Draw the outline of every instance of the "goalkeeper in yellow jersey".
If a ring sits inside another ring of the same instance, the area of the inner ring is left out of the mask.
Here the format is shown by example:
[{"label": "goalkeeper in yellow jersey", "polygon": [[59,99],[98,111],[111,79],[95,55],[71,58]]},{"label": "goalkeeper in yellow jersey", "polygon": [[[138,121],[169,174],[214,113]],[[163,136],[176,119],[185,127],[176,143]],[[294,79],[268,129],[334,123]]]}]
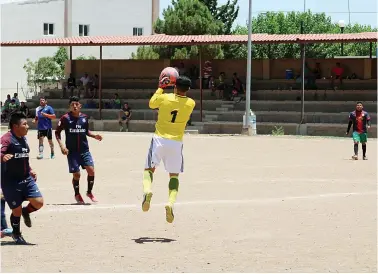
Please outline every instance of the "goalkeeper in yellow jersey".
[{"label": "goalkeeper in yellow jersey", "polygon": [[168,187],[169,189],[169,199],[167,205],[165,206],[167,222],[172,223],[174,219],[173,208],[179,188],[179,173],[182,173],[184,169],[183,150],[183,136],[188,121],[195,106],[195,100],[186,97],[191,85],[191,80],[184,76],[179,76],[174,87],[174,93],[168,94],[164,94],[164,90],[170,83],[169,77],[164,77],[159,82],[159,87],[148,103],[151,109],[159,109],[158,118],[155,132],[152,138],[146,161],[143,177],[143,186],[144,194],[142,206],[143,211],[149,211],[152,195],[152,191],[151,187],[153,179],[153,173],[162,160],[166,170],[169,174],[170,178]]}]

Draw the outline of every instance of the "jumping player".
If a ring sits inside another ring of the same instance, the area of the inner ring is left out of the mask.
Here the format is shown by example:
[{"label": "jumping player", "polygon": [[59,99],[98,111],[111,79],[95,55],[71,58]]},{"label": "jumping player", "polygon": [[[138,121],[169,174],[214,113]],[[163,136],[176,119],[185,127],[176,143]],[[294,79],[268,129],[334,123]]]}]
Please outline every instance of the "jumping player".
[{"label": "jumping player", "polygon": [[151,109],[159,109],[158,118],[156,125],[156,130],[153,136],[148,153],[143,176],[143,184],[144,194],[142,206],[142,211],[149,211],[152,195],[151,187],[155,169],[163,159],[165,169],[169,174],[170,178],[169,183],[169,197],[168,204],[165,206],[167,222],[172,223],[174,219],[173,208],[177,196],[179,185],[179,173],[183,173],[183,137],[187,123],[195,106],[195,101],[185,95],[190,88],[191,84],[191,80],[183,75],[177,78],[173,93],[169,94],[163,94],[165,88],[169,85],[170,81],[168,77],[163,78],[159,83],[159,87],[148,103]]},{"label": "jumping player", "polygon": [[[67,155],[69,170],[73,175],[72,181],[77,203],[83,204],[84,202],[79,190],[80,172],[80,166],[87,171],[87,181],[88,185],[87,192],[87,197],[91,199],[92,202],[97,202],[97,200],[93,194],[92,191],[94,183],[95,172],[93,159],[90,152],[87,137],[88,136],[101,142],[103,136],[93,134],[89,129],[88,120],[88,116],[80,112],[81,108],[81,105],[77,96],[71,96],[69,102],[70,111],[61,117],[56,128],[55,135],[63,155]],[[61,139],[61,133],[64,129],[65,133],[66,139],[64,145]]]},{"label": "jumping player", "polygon": [[348,135],[351,127],[353,124],[353,133],[352,135],[354,143],[354,154],[351,159],[358,160],[358,146],[360,142],[362,144],[363,156],[363,160],[367,160],[366,153],[367,132],[371,125],[370,120],[370,116],[367,112],[363,110],[363,106],[362,102],[357,102],[355,111],[351,112],[349,115],[349,121],[347,130],[346,135]]},{"label": "jumping player", "polygon": [[54,159],[55,155],[54,154],[54,146],[52,138],[52,119],[56,119],[56,116],[52,107],[47,104],[46,98],[42,97],[40,99],[40,106],[36,110],[36,114],[34,120],[33,118],[33,123],[38,123],[38,130],[37,137],[39,140],[39,154],[36,159],[43,159],[44,144],[44,137],[47,137],[51,150],[51,159]]},{"label": "jumping player", "polygon": [[[43,205],[43,198],[36,183],[37,176],[30,166],[29,161],[29,154],[30,150],[26,138],[28,131],[27,117],[23,113],[17,112],[11,115],[9,125],[10,131],[1,137],[1,164],[2,168],[1,179],[1,186],[5,200],[12,211],[10,218],[10,222],[13,229],[12,237],[17,244],[27,244],[21,234],[20,225],[20,219],[22,214],[26,226],[31,228],[32,224],[30,217],[30,213],[39,210]],[[22,208],[22,203],[26,200],[30,201],[28,205]]]}]

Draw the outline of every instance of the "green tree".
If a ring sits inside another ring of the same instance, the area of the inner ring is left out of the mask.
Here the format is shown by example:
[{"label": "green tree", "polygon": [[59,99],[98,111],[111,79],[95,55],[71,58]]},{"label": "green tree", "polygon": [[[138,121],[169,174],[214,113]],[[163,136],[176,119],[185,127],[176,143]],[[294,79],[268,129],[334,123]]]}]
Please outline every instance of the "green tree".
[{"label": "green tree", "polygon": [[58,51],[54,54],[53,58],[56,63],[57,63],[61,70],[61,75],[62,79],[64,77],[65,65],[66,61],[69,59],[66,48],[64,47],[59,47]]},{"label": "green tree", "polygon": [[59,65],[55,61],[53,57],[43,57],[38,60],[34,62],[29,59],[26,60],[26,64],[23,67],[27,74],[27,80],[28,86],[32,88],[36,91],[38,86],[43,85],[50,84],[55,82],[61,78],[61,69]]},{"label": "green tree", "polygon": [[97,58],[92,55],[91,55],[87,57],[82,54],[82,55],[79,56],[75,59],[78,60],[97,60]]},{"label": "green tree", "polygon": [[[309,11],[305,13],[295,12],[290,12],[286,14],[282,13],[269,12],[264,14],[260,14],[252,20],[252,33],[282,34],[299,34],[302,20],[304,23],[304,33],[340,33],[340,29],[336,24],[331,22],[331,17],[327,16],[323,13],[315,14]],[[297,44],[282,44],[260,45],[252,44],[253,58],[300,58],[300,46]],[[306,57],[311,58],[329,58],[340,55],[340,44],[324,43],[306,44]],[[345,44],[344,49],[344,55],[355,56],[368,55],[369,51],[369,43],[360,43],[358,44]],[[346,26],[344,33],[355,32],[355,33],[377,31],[369,26],[356,25]],[[233,58],[246,58],[247,54],[246,45],[238,46],[233,45],[231,53]],[[233,32],[235,34],[248,34],[247,26],[237,26]]]},{"label": "green tree", "polygon": [[238,15],[239,11],[238,0],[228,0],[225,4],[218,6],[218,1],[216,0],[200,0],[201,2],[207,6],[212,15],[215,20],[219,20],[222,24],[222,28],[220,30],[219,34],[231,34],[234,22],[236,19]]},{"label": "green tree", "polygon": [[153,48],[149,46],[140,46],[142,47],[138,47],[137,52],[131,54],[131,58],[134,59],[146,60],[151,59],[159,59],[159,54],[153,50]]},{"label": "green tree", "polygon": [[[214,34],[219,34],[222,28],[222,24],[219,20],[215,20],[207,7],[203,3],[198,0],[172,0],[172,5],[163,11],[163,19],[159,19],[155,22],[154,27],[156,33],[171,35],[191,35]],[[192,47],[188,46],[153,46],[142,50],[147,51],[151,50],[159,54],[159,58],[174,58],[187,59],[193,57],[198,50],[197,48],[192,50]],[[203,46],[203,53],[209,58],[223,58],[223,53],[220,45],[213,45],[211,46]],[[138,53],[133,55],[138,57]]]}]

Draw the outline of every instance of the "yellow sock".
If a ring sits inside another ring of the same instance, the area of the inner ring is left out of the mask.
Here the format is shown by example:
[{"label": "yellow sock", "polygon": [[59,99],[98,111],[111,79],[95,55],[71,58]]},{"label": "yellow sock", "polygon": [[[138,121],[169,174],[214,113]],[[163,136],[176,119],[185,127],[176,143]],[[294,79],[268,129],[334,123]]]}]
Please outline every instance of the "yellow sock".
[{"label": "yellow sock", "polygon": [[170,178],[169,185],[169,202],[172,206],[176,201],[176,198],[178,193],[179,181],[178,177],[177,176],[173,176]]},{"label": "yellow sock", "polygon": [[144,170],[143,177],[143,189],[144,193],[148,193],[151,192],[151,187],[153,179],[153,172],[149,170]]}]

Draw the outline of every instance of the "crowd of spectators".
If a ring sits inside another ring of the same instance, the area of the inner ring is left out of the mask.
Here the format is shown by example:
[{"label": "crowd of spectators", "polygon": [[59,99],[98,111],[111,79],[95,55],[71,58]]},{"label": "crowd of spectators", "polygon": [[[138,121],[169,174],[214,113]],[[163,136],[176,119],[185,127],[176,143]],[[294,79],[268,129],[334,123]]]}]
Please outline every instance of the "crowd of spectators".
[{"label": "crowd of spectators", "polygon": [[8,94],[6,99],[3,104],[2,100],[1,103],[1,123],[6,122],[8,121],[11,114],[16,111],[20,111],[24,113],[28,118],[32,118],[33,115],[31,113],[29,108],[28,107],[25,102],[21,102],[18,98],[18,94],[14,93],[12,99],[10,94]]}]

